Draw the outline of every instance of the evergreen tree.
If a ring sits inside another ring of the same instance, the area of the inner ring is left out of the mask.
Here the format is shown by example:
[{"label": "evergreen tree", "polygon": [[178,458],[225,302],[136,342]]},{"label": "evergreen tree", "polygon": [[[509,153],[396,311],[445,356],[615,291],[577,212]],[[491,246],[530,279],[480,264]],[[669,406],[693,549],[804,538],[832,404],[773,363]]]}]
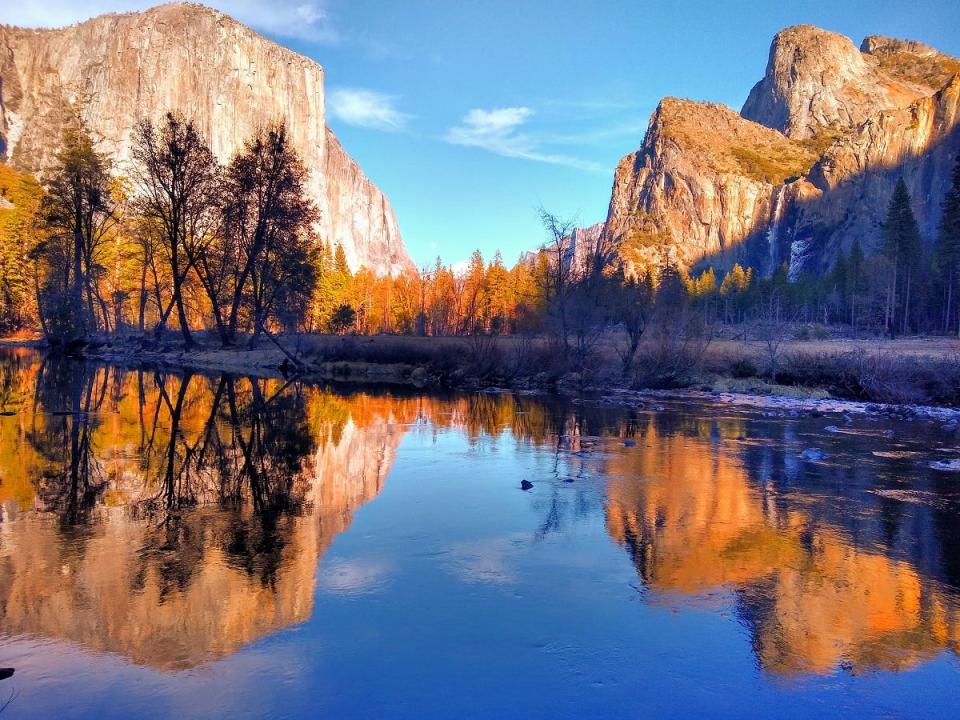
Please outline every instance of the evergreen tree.
[{"label": "evergreen tree", "polygon": [[849,264],[848,259],[841,248],[829,279],[829,290],[830,294],[833,299],[836,310],[839,317],[845,317],[849,301],[848,291],[849,289]]},{"label": "evergreen tree", "polygon": [[866,260],[859,240],[854,240],[847,263],[847,274],[846,279],[847,285],[845,292],[848,304],[850,323],[852,327],[856,328],[858,319],[857,312],[867,289],[866,268]]},{"label": "evergreen tree", "polygon": [[33,279],[28,258],[42,235],[39,215],[43,194],[42,188],[32,176],[19,174],[7,165],[0,163],[0,241],[0,329],[7,331],[19,329],[36,320]]},{"label": "evergreen tree", "polygon": [[50,239],[38,251],[44,254],[51,269],[44,291],[40,311],[48,313],[46,327],[52,330],[52,339],[58,341],[80,340],[97,327],[97,307],[104,305],[97,294],[96,274],[100,266],[98,255],[107,232],[116,221],[115,204],[111,195],[109,164],[105,156],[98,152],[84,122],[77,113],[67,124],[47,185],[47,192],[43,199],[41,213],[50,233]]},{"label": "evergreen tree", "polygon": [[899,318],[902,332],[907,332],[915,269],[918,267],[922,249],[922,239],[910,203],[910,196],[903,178],[899,177],[888,210],[886,221],[883,228],[883,241],[881,251],[890,264],[885,321],[886,330],[892,337],[896,331],[897,310],[902,308]]},{"label": "evergreen tree", "polygon": [[[958,155],[953,172],[952,183],[943,201],[941,219],[934,256],[936,268],[943,286],[943,296],[942,319],[944,332],[950,332],[951,320],[954,305],[960,295],[960,155]],[[957,330],[960,335],[960,312],[958,312]]]}]

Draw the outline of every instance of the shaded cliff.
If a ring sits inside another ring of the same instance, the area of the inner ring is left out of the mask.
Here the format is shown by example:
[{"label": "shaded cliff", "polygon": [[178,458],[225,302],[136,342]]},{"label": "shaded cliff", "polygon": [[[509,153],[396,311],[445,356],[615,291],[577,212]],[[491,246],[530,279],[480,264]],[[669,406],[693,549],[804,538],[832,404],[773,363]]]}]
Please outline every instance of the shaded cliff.
[{"label": "shaded cliff", "polygon": [[85,116],[103,151],[114,157],[121,172],[130,158],[131,133],[139,118],[157,118],[170,109],[178,110],[198,124],[218,158],[226,162],[255,128],[278,118],[285,118],[295,146],[311,175],[308,187],[321,212],[320,233],[326,240],[341,243],[354,270],[363,264],[381,273],[411,266],[389,202],[343,150],[325,124],[324,73],[319,64],[266,39],[222,13],[194,4],[168,4],[139,13],[105,15],[58,30],[33,30],[1,26],[0,35],[0,154],[17,168],[40,172],[51,163],[66,106],[81,101]]},{"label": "shaded cliff", "polygon": [[724,106],[669,98],[662,101],[652,118],[641,149],[623,158],[615,174],[606,227],[607,239],[621,248],[621,256],[628,264],[659,267],[668,262],[690,268],[703,260],[726,266],[737,260],[767,272],[789,261],[791,276],[823,270],[856,239],[869,251],[877,248],[880,226],[897,177],[904,175],[924,236],[932,240],[939,220],[939,209],[960,144],[957,123],[959,61],[922,44],[875,36],[866,39],[859,50],[847,37],[808,26],[799,26],[780,31],[773,41],[765,77],[754,86],[740,114]]}]

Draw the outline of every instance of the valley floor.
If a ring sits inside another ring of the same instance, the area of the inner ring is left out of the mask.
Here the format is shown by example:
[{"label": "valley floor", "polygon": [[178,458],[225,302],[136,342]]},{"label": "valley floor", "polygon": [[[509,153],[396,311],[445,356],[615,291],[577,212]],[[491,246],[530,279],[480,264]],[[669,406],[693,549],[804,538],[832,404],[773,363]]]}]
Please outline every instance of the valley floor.
[{"label": "valley floor", "polygon": [[[713,398],[728,403],[835,412],[861,412],[867,405],[960,408],[960,339],[940,337],[909,337],[901,339],[837,339],[793,340],[775,344],[753,340],[717,339],[695,349],[653,347],[655,341],[645,340],[637,354],[633,372],[623,375],[616,337],[599,344],[579,374],[557,362],[559,350],[554,340],[511,337],[322,336],[318,335],[284,336],[273,342],[264,338],[254,350],[243,346],[224,350],[214,338],[199,335],[197,347],[188,351],[174,334],[160,341],[130,336],[104,338],[81,351],[87,359],[125,366],[156,367],[257,376],[298,375],[309,380],[404,385],[423,388],[582,394],[615,400],[631,395]],[[7,347],[41,345],[38,338],[19,337],[1,341]]]}]

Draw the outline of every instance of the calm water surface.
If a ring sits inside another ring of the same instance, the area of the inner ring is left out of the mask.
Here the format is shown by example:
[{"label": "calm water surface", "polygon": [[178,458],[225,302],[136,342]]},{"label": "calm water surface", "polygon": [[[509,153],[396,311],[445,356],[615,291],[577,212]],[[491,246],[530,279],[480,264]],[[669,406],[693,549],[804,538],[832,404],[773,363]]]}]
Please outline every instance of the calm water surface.
[{"label": "calm water surface", "polygon": [[[0,686],[6,717],[329,717],[333,718],[534,717],[957,717],[960,702],[960,474],[931,470],[929,461],[960,456],[960,439],[927,422],[889,424],[861,419],[774,417],[707,406],[671,404],[629,410],[499,395],[441,397],[312,387],[284,381],[117,370],[14,353],[0,357],[0,411],[0,469],[0,666],[16,669]],[[818,463],[802,460],[801,451],[816,446],[828,456]]]}]

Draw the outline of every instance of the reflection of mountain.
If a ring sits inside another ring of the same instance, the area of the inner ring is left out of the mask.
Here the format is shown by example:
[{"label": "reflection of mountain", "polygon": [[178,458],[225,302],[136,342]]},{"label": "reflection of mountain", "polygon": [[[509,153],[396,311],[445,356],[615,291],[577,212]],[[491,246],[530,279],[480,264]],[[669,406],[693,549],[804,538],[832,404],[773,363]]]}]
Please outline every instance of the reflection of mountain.
[{"label": "reflection of mountain", "polygon": [[945,649],[960,652],[960,608],[955,598],[941,585],[921,575],[911,563],[854,543],[844,529],[814,520],[816,497],[783,502],[772,479],[762,486],[752,480],[741,460],[716,440],[744,434],[741,421],[717,421],[712,433],[669,433],[651,423],[643,431],[644,439],[634,451],[612,457],[604,467],[612,478],[608,490],[607,528],[614,540],[627,547],[646,586],[657,595],[704,593],[725,584],[736,591],[739,611],[753,634],[755,650],[763,667],[776,673],[827,672],[843,664],[857,670],[876,668],[892,670],[908,667]]},{"label": "reflection of mountain", "polygon": [[[332,392],[283,382],[84,369],[80,365],[39,363],[30,355],[0,362],[0,401],[18,414],[0,417],[0,632],[70,641],[163,670],[187,668],[234,653],[247,643],[310,618],[317,563],[359,507],[380,494],[404,433],[458,431],[470,443],[538,446],[542,461],[530,506],[544,521],[533,530],[537,539],[598,518],[604,487],[606,531],[628,551],[653,601],[706,595],[721,587],[730,590],[761,667],[779,673],[908,668],[944,650],[960,652],[960,556],[955,535],[957,496],[910,460],[878,459],[872,465],[811,468],[783,447],[795,443],[802,422],[786,423],[673,412],[625,416],[624,410],[556,405],[529,398],[481,394],[446,398]],[[467,549],[469,577],[506,577],[486,546]],[[883,491],[902,478],[945,505],[894,502]],[[331,582],[340,590],[355,588],[383,569],[374,565],[339,569]],[[604,433],[635,439],[630,448],[595,438]],[[869,449],[848,445],[853,457],[870,457]],[[606,483],[581,482],[599,471]]]},{"label": "reflection of mountain", "polygon": [[[120,653],[138,663],[165,670],[183,669],[230,654],[245,644],[310,617],[317,563],[337,534],[348,528],[354,510],[380,493],[403,430],[375,411],[355,419],[352,402],[306,388],[283,388],[277,381],[210,381],[204,378],[148,377],[103,371],[72,376],[65,386],[63,374],[33,367],[19,379],[35,385],[42,410],[54,410],[78,396],[82,408],[92,396],[94,409],[88,417],[34,413],[24,401],[17,416],[0,418],[0,490],[5,522],[0,523],[0,627],[4,633],[69,640],[92,650]],[[30,506],[52,512],[22,512]]]}]

